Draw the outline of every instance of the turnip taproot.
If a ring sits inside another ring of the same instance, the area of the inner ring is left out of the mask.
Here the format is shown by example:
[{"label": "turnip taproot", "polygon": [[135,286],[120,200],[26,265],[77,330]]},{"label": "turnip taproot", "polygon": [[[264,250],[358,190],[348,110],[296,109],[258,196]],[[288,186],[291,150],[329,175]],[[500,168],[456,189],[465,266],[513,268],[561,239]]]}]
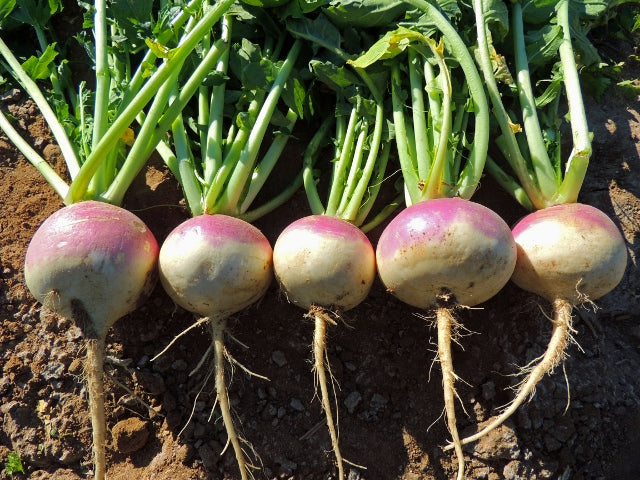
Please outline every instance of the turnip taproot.
[{"label": "turnip taproot", "polygon": [[[335,92],[335,109],[327,114],[303,154],[303,173],[304,185],[312,215],[295,221],[282,232],[274,246],[274,273],[288,300],[306,310],[314,320],[313,367],[320,389],[321,406],[326,418],[340,480],[345,478],[344,459],[339,447],[339,438],[331,405],[327,371],[330,367],[326,350],[327,324],[337,325],[335,318],[360,304],[368,294],[375,276],[375,257],[373,247],[364,232],[381,222],[398,204],[392,205],[364,224],[373,208],[384,180],[391,144],[383,133],[385,122],[383,93],[369,75],[361,69],[356,69],[357,76],[345,69],[345,64],[350,56],[337,45],[332,45],[331,51],[341,57],[331,68],[338,67],[345,70],[331,80],[326,76],[326,63],[320,59],[313,59],[310,64],[319,82],[323,82]],[[314,20],[307,18],[288,24],[294,34],[327,47],[326,38],[341,39],[340,30],[323,16]],[[318,190],[318,170],[313,167],[334,123],[335,115],[335,135],[328,194],[324,205]]]},{"label": "turnip taproot", "polygon": [[337,325],[331,317],[331,312],[344,312],[357,306],[367,297],[375,278],[375,256],[373,248],[366,235],[356,226],[339,218],[323,215],[313,215],[297,220],[285,228],[274,245],[274,268],[277,279],[288,300],[294,304],[307,310],[315,325],[313,343],[313,366],[320,387],[322,407],[325,413],[340,476],[343,475],[343,459],[339,448],[337,432],[331,407],[325,363],[327,358],[326,347],[326,335],[327,323]]},{"label": "turnip taproot", "polygon": [[242,478],[247,479],[250,466],[247,462],[232,417],[225,378],[225,360],[228,356],[224,343],[224,334],[228,317],[257,301],[266,291],[272,279],[272,249],[266,237],[255,227],[237,218],[224,215],[201,215],[187,220],[174,229],[162,244],[159,257],[160,280],[165,290],[177,304],[200,317],[199,323],[207,323],[210,332],[213,352],[216,396],[227,432],[229,443],[233,446]]},{"label": "turnip taproot", "polygon": [[87,354],[85,369],[88,385],[90,414],[93,432],[93,450],[96,480],[104,478],[106,470],[105,455],[106,438],[104,408],[103,357],[107,332],[116,320],[131,312],[149,295],[155,284],[158,245],[152,233],[139,218],[127,210],[103,202],[87,201],[77,203],[57,211],[40,226],[29,243],[26,254],[24,272],[26,284],[33,295],[45,308],[73,320],[81,330],[86,342]]}]

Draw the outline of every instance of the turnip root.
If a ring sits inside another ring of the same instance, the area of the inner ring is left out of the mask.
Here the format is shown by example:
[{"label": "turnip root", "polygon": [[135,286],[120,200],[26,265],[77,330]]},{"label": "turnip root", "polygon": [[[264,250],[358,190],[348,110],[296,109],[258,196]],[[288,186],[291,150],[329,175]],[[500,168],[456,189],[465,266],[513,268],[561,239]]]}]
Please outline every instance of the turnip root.
[{"label": "turnip root", "polygon": [[497,214],[482,205],[459,198],[440,198],[416,203],[406,209],[393,219],[382,233],[377,246],[376,255],[379,276],[389,291],[404,302],[412,306],[435,311],[438,335],[438,358],[441,365],[446,417],[449,431],[452,436],[458,461],[458,480],[464,477],[464,458],[456,424],[455,407],[455,381],[457,377],[454,372],[451,351],[451,340],[459,326],[451,311],[457,306],[472,307],[490,299],[507,283],[513,271],[516,260],[516,248],[510,228]]},{"label": "turnip root", "polygon": [[326,215],[312,215],[298,220],[288,226],[277,239],[274,248],[274,269],[276,278],[289,301],[300,307],[308,310],[308,316],[314,318],[315,326],[313,344],[313,362],[321,392],[322,408],[326,416],[332,445],[337,463],[339,478],[344,479],[343,458],[339,448],[338,435],[331,406],[327,377],[326,323],[335,324],[330,314],[346,311],[359,305],[368,295],[375,277],[375,256],[373,248],[367,237],[359,228],[344,220]]},{"label": "turnip root", "polygon": [[247,461],[234,425],[229,402],[224,370],[227,353],[224,343],[224,334],[228,317],[252,304],[264,295],[272,279],[272,249],[266,237],[254,226],[238,218],[218,214],[193,217],[179,225],[168,235],[161,248],[159,258],[160,279],[165,290],[176,303],[199,317],[198,323],[207,323],[210,330],[214,362],[215,384],[217,397],[229,442],[233,447],[240,471],[242,480],[248,479],[250,465]]},{"label": "turnip root", "polygon": [[86,340],[87,355],[85,369],[88,385],[89,405],[93,434],[94,479],[103,480],[106,472],[105,451],[106,438],[104,404],[103,363],[105,340],[108,330],[116,320],[133,311],[149,295],[155,284],[158,245],[152,233],[139,218],[127,210],[103,202],[87,201],[68,206],[52,214],[36,231],[26,251],[24,274],[27,286],[36,299],[47,309],[73,320],[81,330]]},{"label": "turnip root", "polygon": [[554,313],[552,334],[545,353],[534,366],[530,367],[528,374],[520,384],[515,397],[506,409],[481,431],[462,440],[463,444],[475,441],[500,425],[514,413],[520,405],[533,396],[537,383],[564,360],[572,331],[572,307],[590,303],[606,294],[618,285],[626,269],[627,257],[625,242],[616,226],[607,215],[592,206],[576,203],[570,203],[539,210],[523,218],[512,230],[517,246],[517,262],[512,278],[513,282],[524,290],[538,294],[552,304]]}]

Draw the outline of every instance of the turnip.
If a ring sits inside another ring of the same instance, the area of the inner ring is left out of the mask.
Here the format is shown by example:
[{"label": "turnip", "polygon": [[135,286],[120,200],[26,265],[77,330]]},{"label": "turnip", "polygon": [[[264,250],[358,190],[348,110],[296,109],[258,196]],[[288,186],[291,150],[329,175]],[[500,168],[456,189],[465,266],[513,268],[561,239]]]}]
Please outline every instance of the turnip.
[{"label": "turnip", "polygon": [[[33,295],[47,307],[74,320],[80,327],[88,342],[86,372],[89,383],[89,401],[94,440],[93,449],[95,479],[103,480],[106,470],[102,359],[107,331],[114,321],[133,310],[153,286],[158,248],[156,240],[139,218],[113,205],[120,205],[128,188],[174,120],[222,54],[222,47],[208,56],[192,71],[183,70],[187,57],[232,4],[234,0],[223,0],[211,8],[203,8],[198,0],[156,23],[150,7],[120,11],[104,0],[96,0],[93,7],[93,35],[83,31],[73,37],[91,50],[95,73],[95,92],[89,92],[84,82],[79,86],[69,83],[72,75],[57,75],[75,63],[56,56],[57,43],[47,44],[47,35],[56,29],[46,23],[50,16],[37,10],[42,8],[39,2],[21,2],[18,18],[32,18],[42,55],[22,64],[0,38],[0,53],[9,70],[39,108],[62,152],[71,182],[67,183],[20,135],[7,116],[0,112],[0,127],[24,155],[41,173],[68,206],[49,218],[35,235],[26,253],[25,279]],[[148,24],[153,19],[155,39],[133,38],[121,41],[133,24]],[[179,96],[168,105],[175,79],[180,73],[189,79]],[[51,92],[41,90],[34,80],[49,78]],[[131,126],[137,118],[142,127],[135,133]],[[87,104],[87,98],[94,98],[93,110]],[[47,100],[48,94],[53,98],[54,110]],[[137,68],[130,61],[140,57]],[[55,12],[58,6],[52,3],[48,6]]]},{"label": "turnip", "polygon": [[337,325],[332,317],[334,313],[347,311],[357,306],[367,297],[375,278],[375,255],[372,245],[366,236],[358,227],[342,219],[325,215],[313,215],[294,221],[279,235],[274,247],[274,268],[278,282],[289,301],[308,311],[308,316],[314,320],[314,334],[312,347],[313,367],[320,388],[322,408],[327,418],[327,423],[339,471],[339,478],[344,478],[343,461],[330,400],[327,377],[326,329],[328,324]]},{"label": "turnip", "polygon": [[149,295],[155,284],[157,276],[155,268],[158,254],[158,245],[152,233],[138,217],[126,210],[103,202],[85,201],[65,207],[47,218],[34,235],[27,248],[24,271],[26,284],[33,295],[45,308],[73,320],[81,330],[86,342],[87,353],[85,371],[88,385],[89,407],[93,432],[93,450],[96,479],[103,479],[106,471],[105,452],[106,439],[104,405],[103,364],[105,341],[108,330],[116,320],[133,311]]},{"label": "turnip", "polygon": [[435,312],[438,337],[438,357],[441,366],[446,416],[458,458],[458,478],[462,478],[464,470],[463,455],[456,426],[455,405],[456,394],[454,384],[457,377],[454,372],[451,351],[451,342],[460,327],[452,312],[459,306],[473,307],[493,297],[508,281],[513,271],[516,260],[516,247],[509,227],[495,212],[479,204],[459,198],[442,198],[418,202],[409,207],[395,217],[384,230],[377,245],[376,256],[379,276],[390,292],[409,305]]},{"label": "turnip", "polygon": [[[495,295],[510,278],[515,264],[516,252],[512,235],[506,223],[494,212],[468,200],[476,190],[485,163],[488,144],[488,107],[481,79],[465,43],[440,11],[428,2],[411,0],[411,4],[423,11],[441,33],[439,41],[422,33],[419,21],[414,27],[408,23],[388,33],[353,63],[362,69],[383,59],[390,68],[395,140],[404,181],[405,199],[408,207],[389,223],[381,235],[376,251],[378,274],[389,291],[405,303],[435,313],[438,335],[438,357],[441,367],[447,425],[456,448],[458,479],[463,478],[465,463],[456,424],[455,407],[455,380],[450,343],[460,327],[454,316],[454,309],[480,304]],[[475,113],[475,130],[472,143],[467,138],[470,112]]]},{"label": "turnip", "polygon": [[512,278],[513,282],[524,290],[537,294],[549,301],[553,308],[553,327],[546,351],[539,361],[530,367],[526,378],[519,384],[515,397],[503,412],[477,433],[464,439],[463,444],[475,441],[500,425],[516,411],[518,407],[534,394],[536,384],[563,361],[573,333],[572,307],[591,303],[615,288],[623,277],[627,262],[627,255],[625,243],[618,229],[608,216],[594,207],[578,203],[553,206],[531,213],[518,222],[512,231],[517,245],[517,262]]},{"label": "turnip", "polygon": [[242,220],[224,215],[200,215],[183,222],[170,233],[162,245],[159,258],[160,279],[165,290],[177,304],[199,316],[199,324],[206,323],[210,332],[213,351],[216,399],[219,404],[229,443],[233,446],[242,478],[247,478],[249,468],[232,417],[228,396],[224,369],[228,355],[224,343],[224,334],[228,317],[257,301],[266,291],[272,279],[272,249],[267,239],[257,228]]},{"label": "turnip", "polygon": [[[290,22],[287,27],[294,34],[329,50],[339,57],[331,62],[323,62],[321,53],[309,63],[317,80],[333,91],[335,102],[332,112],[327,113],[303,155],[303,180],[312,215],[297,220],[284,229],[274,244],[274,273],[284,294],[289,301],[307,311],[306,317],[314,319],[314,332],[312,348],[313,368],[320,391],[321,408],[325,416],[337,467],[339,480],[345,480],[344,459],[340,449],[337,416],[332,410],[328,377],[331,371],[326,346],[327,325],[336,325],[345,312],[358,306],[367,296],[375,278],[375,257],[374,250],[365,232],[377,225],[398,206],[398,201],[393,202],[365,223],[374,206],[384,180],[391,144],[384,134],[385,116],[383,91],[363,69],[345,66],[350,56],[343,48],[341,33],[326,17],[321,15],[313,20],[305,18]],[[315,163],[334,123],[335,115],[335,136],[328,195],[324,204],[318,189],[319,178]]]},{"label": "turnip", "polygon": [[[207,324],[212,344],[192,373],[202,366],[213,351],[213,372],[215,376],[216,403],[220,408],[228,439],[233,449],[242,480],[248,479],[253,467],[245,452],[255,450],[243,447],[242,442],[250,444],[237,433],[229,403],[225,374],[225,360],[233,360],[225,349],[224,338],[228,318],[262,298],[272,279],[272,249],[266,237],[249,222],[269,212],[287,200],[302,184],[301,172],[279,193],[256,208],[250,209],[274,168],[304,108],[304,86],[298,81],[289,81],[301,51],[301,43],[285,35],[273,36],[271,31],[265,32],[264,45],[254,44],[243,36],[233,36],[234,26],[244,18],[258,20],[252,15],[228,16],[222,18],[219,40],[203,39],[199,53],[206,58],[221,50],[212,75],[218,75],[220,82],[200,84],[195,117],[186,121],[180,113],[173,122],[171,142],[167,139],[159,145],[158,151],[181,184],[191,218],[175,228],[162,245],[159,262],[162,285],[173,300],[198,318],[194,325]],[[179,77],[173,87],[172,97],[179,98],[184,85]],[[240,27],[241,33],[260,26],[251,24]],[[198,131],[190,132],[186,125],[199,125]],[[283,115],[279,109],[284,104],[288,111]],[[266,148],[266,137],[272,137],[271,144]],[[172,344],[193,325],[176,337]],[[254,75],[264,70],[268,75]],[[265,10],[262,20],[269,19]],[[292,105],[286,100],[296,98]]]},{"label": "turnip", "polygon": [[[553,330],[545,354],[525,368],[526,376],[519,384],[515,397],[505,410],[480,431],[461,441],[465,443],[477,440],[504,422],[520,405],[533,396],[537,383],[563,361],[573,333],[572,310],[574,306],[588,304],[612,290],[620,281],[625,271],[627,256],[624,240],[614,223],[602,212],[592,206],[576,203],[591,155],[591,142],[571,37],[572,25],[577,24],[576,12],[571,9],[569,0],[563,0],[532,13],[531,29],[540,28],[541,21],[546,16],[549,24],[556,24],[561,33],[561,41],[537,49],[557,48],[557,57],[551,57],[546,74],[552,76],[555,82],[562,82],[568,102],[573,148],[562,169],[559,143],[561,118],[558,109],[560,89],[549,91],[544,115],[537,116],[539,107],[533,85],[546,84],[543,74],[535,81],[530,75],[525,32],[526,11],[520,2],[511,3],[512,35],[514,52],[518,95],[508,110],[503,104],[510,96],[500,94],[491,59],[496,57],[495,46],[491,44],[492,35],[488,31],[490,23],[485,20],[489,14],[481,0],[474,0],[478,41],[478,59],[502,134],[499,144],[517,181],[503,170],[497,163],[490,162],[489,173],[527,209],[539,209],[522,219],[512,230],[518,249],[517,263],[512,278],[515,284],[548,300],[553,306]],[[512,120],[507,112],[517,112],[519,103],[525,138],[517,139],[523,129],[513,128],[520,119]],[[538,58],[537,72],[543,71]]]}]

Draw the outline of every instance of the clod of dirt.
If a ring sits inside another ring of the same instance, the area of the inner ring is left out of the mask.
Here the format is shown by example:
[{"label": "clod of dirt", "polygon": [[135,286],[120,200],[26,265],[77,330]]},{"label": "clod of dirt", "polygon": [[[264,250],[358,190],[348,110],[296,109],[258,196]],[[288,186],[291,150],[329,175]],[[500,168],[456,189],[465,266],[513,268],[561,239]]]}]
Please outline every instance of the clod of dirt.
[{"label": "clod of dirt", "polygon": [[[514,460],[520,457],[521,450],[513,428],[507,424],[503,424],[495,429],[479,440],[473,447],[474,455],[480,458]],[[484,422],[479,425],[480,430],[483,426],[489,422]]]},{"label": "clod of dirt", "polygon": [[118,422],[113,428],[112,433],[114,448],[119,452],[127,454],[137,451],[144,447],[149,436],[149,432],[147,427],[148,422],[132,417]]}]

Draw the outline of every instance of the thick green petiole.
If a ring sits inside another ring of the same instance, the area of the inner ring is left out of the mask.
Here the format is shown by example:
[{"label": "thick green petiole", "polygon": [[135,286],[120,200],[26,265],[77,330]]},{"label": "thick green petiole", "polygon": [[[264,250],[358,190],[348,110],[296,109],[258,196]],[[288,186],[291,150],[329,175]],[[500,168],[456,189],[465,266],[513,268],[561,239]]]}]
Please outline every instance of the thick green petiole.
[{"label": "thick green petiole", "polygon": [[[71,204],[82,199],[86,191],[91,178],[99,167],[107,151],[111,149],[122,136],[138,114],[155,95],[161,86],[171,75],[175,68],[182,64],[204,36],[231,6],[235,0],[221,0],[202,17],[194,27],[184,38],[181,44],[172,51],[172,55],[157,70],[140,90],[131,102],[106,131],[99,142],[86,160],[76,178],[73,182],[64,203]],[[131,168],[126,170],[128,178],[121,183],[129,185],[137,173],[137,168]],[[159,139],[151,150],[157,145]],[[169,123],[169,127],[173,120],[175,117]]]},{"label": "thick green petiole", "polygon": [[66,163],[69,175],[72,179],[76,177],[80,169],[80,163],[75,149],[55,113],[47,101],[42,92],[37,85],[24,70],[19,62],[8,47],[0,37],[0,52],[9,66],[11,72],[23,86],[28,94],[37,105],[59,146]]},{"label": "thick green petiole", "polygon": [[513,31],[517,74],[516,76],[519,98],[523,117],[523,125],[528,147],[529,155],[535,175],[536,181],[542,197],[551,198],[556,190],[558,185],[542,134],[542,130],[538,119],[536,103],[531,83],[525,43],[522,13],[522,5],[516,1],[513,5]]},{"label": "thick green petiole", "polygon": [[220,200],[216,205],[222,211],[232,211],[236,209],[243,191],[246,182],[251,173],[261,145],[283,89],[296,61],[301,49],[301,40],[296,40],[291,47],[268,94],[251,130],[246,144],[241,152],[227,186],[222,195]]},{"label": "thick green petiole", "polygon": [[591,140],[580,85],[579,77],[572,46],[569,19],[570,9],[569,0],[560,0],[556,6],[558,23],[563,29],[563,40],[559,48],[565,87],[569,108],[569,114],[573,139],[573,148],[566,164],[564,180],[553,199],[553,204],[576,202],[584,179],[592,151]]}]

